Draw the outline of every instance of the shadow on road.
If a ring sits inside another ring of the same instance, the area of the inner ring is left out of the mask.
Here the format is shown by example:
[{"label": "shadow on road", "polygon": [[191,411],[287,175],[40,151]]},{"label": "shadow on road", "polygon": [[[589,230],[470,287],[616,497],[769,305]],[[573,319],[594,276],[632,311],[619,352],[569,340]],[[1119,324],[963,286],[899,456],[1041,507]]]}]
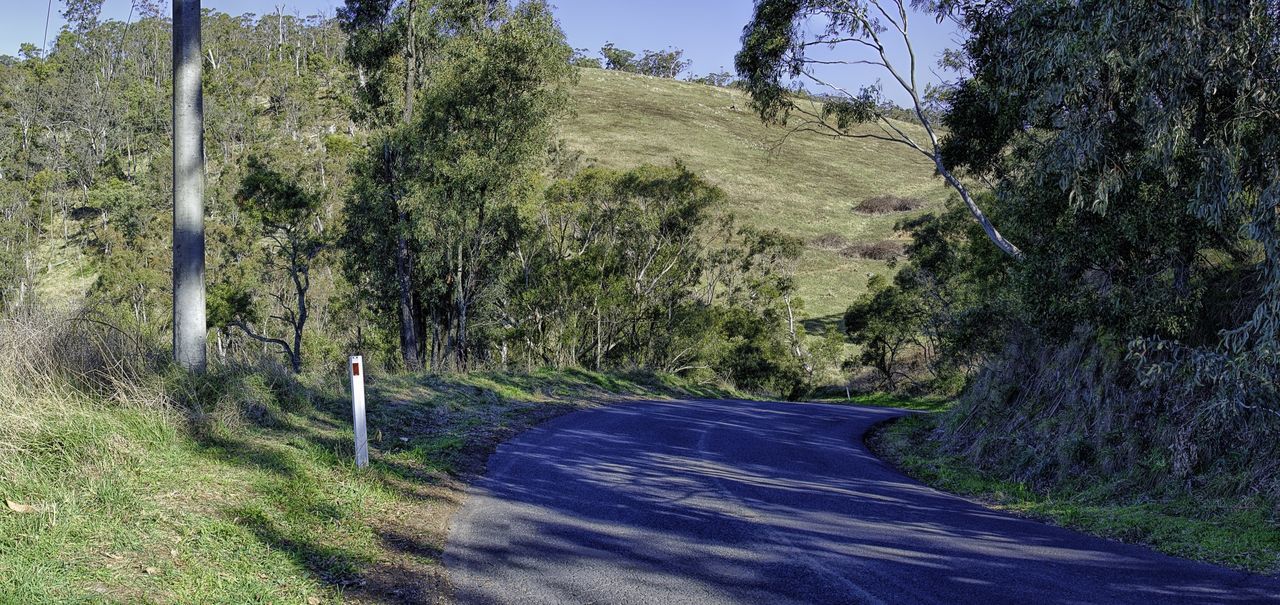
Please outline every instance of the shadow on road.
[{"label": "shadow on road", "polygon": [[490,471],[456,521],[446,556],[460,603],[594,602],[715,603],[1150,603],[1273,602],[1280,597],[1280,583],[1270,579],[1186,561],[1000,513],[920,485],[885,465],[862,446],[860,436],[874,423],[899,413],[893,410],[749,402],[650,402],[595,410],[561,418],[504,446],[490,462]]}]

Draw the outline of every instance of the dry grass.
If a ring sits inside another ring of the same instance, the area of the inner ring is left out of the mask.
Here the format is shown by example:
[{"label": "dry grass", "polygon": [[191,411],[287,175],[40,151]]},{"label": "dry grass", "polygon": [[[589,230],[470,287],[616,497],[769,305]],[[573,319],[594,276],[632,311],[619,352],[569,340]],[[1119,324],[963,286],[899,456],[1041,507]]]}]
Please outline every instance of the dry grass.
[{"label": "dry grass", "polygon": [[854,207],[855,212],[872,215],[915,211],[926,207],[928,203],[924,200],[893,195],[880,195],[866,199]]},{"label": "dry grass", "polygon": [[849,240],[840,234],[832,233],[828,233],[817,237],[810,241],[811,246],[824,250],[842,250],[848,247],[850,244]]},{"label": "dry grass", "polygon": [[905,243],[898,240],[884,240],[875,242],[850,245],[840,250],[841,255],[850,258],[857,258],[881,261],[891,261],[899,259],[905,256]]}]

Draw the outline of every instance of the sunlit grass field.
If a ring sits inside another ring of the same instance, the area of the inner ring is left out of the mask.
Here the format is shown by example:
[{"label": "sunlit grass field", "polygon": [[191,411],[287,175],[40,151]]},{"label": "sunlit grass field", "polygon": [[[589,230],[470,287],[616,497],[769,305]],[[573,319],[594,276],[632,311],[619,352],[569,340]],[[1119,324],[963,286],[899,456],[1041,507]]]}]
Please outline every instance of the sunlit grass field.
[{"label": "sunlit grass field", "polygon": [[[572,149],[582,152],[586,162],[614,168],[679,160],[722,188],[729,197],[729,210],[756,227],[775,227],[808,243],[822,235],[837,234],[852,243],[877,241],[897,237],[892,226],[910,213],[871,215],[855,213],[852,207],[867,198],[887,194],[926,200],[925,212],[939,207],[949,194],[924,157],[902,145],[870,139],[838,139],[811,133],[789,134],[786,128],[765,125],[751,110],[749,98],[738,90],[596,69],[583,69],[574,96],[574,115],[566,121],[561,135]],[[853,298],[865,289],[869,274],[889,271],[887,262],[842,257],[839,252],[807,245],[798,270],[799,289],[810,319],[841,315]],[[914,135],[923,133],[916,127],[902,125]]]}]

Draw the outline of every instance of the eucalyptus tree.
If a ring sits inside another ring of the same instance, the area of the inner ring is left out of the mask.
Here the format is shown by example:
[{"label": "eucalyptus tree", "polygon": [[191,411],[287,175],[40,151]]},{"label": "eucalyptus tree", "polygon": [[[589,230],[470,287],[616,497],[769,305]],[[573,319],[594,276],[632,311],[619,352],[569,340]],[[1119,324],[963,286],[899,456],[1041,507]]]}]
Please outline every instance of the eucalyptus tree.
[{"label": "eucalyptus tree", "polygon": [[410,205],[416,248],[421,251],[418,268],[426,278],[424,298],[431,306],[432,321],[438,331],[433,357],[438,366],[448,360],[456,369],[466,369],[476,348],[473,331],[478,309],[489,306],[520,233],[519,208],[535,200],[557,121],[568,105],[570,84],[575,73],[569,63],[572,52],[545,2],[533,1],[508,9],[498,6],[472,16],[470,29],[443,42],[409,130],[408,144],[412,152]]},{"label": "eucalyptus tree", "polygon": [[1047,254],[1037,254],[1024,279],[1022,296],[1041,324],[1057,325],[1061,334],[1082,323],[1136,340],[1134,357],[1151,363],[1145,377],[1166,388],[1177,387],[1183,396],[1241,414],[1260,405],[1280,406],[1280,230],[1280,110],[1280,4],[1262,0],[1225,3],[1186,3],[1154,10],[1145,2],[1111,2],[1081,7],[1050,2],[1031,2],[1007,6],[976,3],[945,4],[973,34],[965,49],[973,76],[958,89],[947,124],[954,133],[947,154],[972,170],[992,177],[1014,220],[1037,233]]},{"label": "eucalyptus tree", "polygon": [[[952,172],[944,160],[939,132],[927,107],[930,91],[918,81],[919,62],[909,28],[909,3],[905,0],[758,0],[752,20],[746,27],[742,39],[743,47],[736,57],[736,67],[755,110],[767,122],[840,138],[882,140],[904,145],[927,158],[947,184],[953,188],[993,243],[1011,257],[1020,258],[1023,252],[999,232],[977,203],[966,184]],[[890,117],[874,84],[854,90],[833,83],[830,68],[860,64],[877,68],[906,94],[922,132],[914,134],[911,127]],[[817,89],[818,95],[802,95],[788,85],[792,80]],[[815,50],[825,48],[833,56],[814,55]],[[905,61],[894,60],[895,50],[905,53]]]},{"label": "eucalyptus tree", "polygon": [[[346,6],[338,10],[338,17],[348,35],[347,57],[357,71],[357,97],[356,116],[368,126],[381,130],[367,160],[357,164],[358,186],[364,188],[362,203],[390,205],[393,222],[383,224],[392,226],[395,244],[392,262],[393,274],[390,282],[369,280],[369,270],[358,259],[349,264],[355,283],[375,292],[391,286],[395,288],[402,360],[407,369],[421,369],[420,330],[421,304],[415,298],[412,270],[414,259],[409,240],[410,223],[401,201],[406,193],[404,177],[405,149],[396,143],[403,138],[389,132],[399,122],[407,125],[413,114],[413,106],[420,87],[420,54],[424,45],[419,39],[419,17],[434,7],[424,6],[429,0],[347,0]],[[349,243],[365,239],[358,221],[346,238]],[[370,218],[371,207],[351,220],[362,221]]]},{"label": "eucalyptus tree", "polygon": [[604,57],[604,68],[606,69],[627,72],[636,72],[638,68],[636,62],[636,53],[625,49],[619,48],[612,42],[607,42],[600,50],[601,57]]},{"label": "eucalyptus tree", "polygon": [[[254,340],[280,348],[295,373],[301,372],[303,365],[303,339],[311,313],[309,296],[312,286],[312,271],[318,257],[328,246],[330,239],[317,217],[323,200],[321,196],[304,188],[295,177],[286,176],[258,156],[251,156],[247,163],[248,170],[236,195],[237,206],[256,229],[259,238],[252,247],[261,249],[260,258],[248,262],[261,262],[262,272],[252,277],[256,288],[223,288],[215,298],[211,320],[214,325],[235,327]],[[256,300],[258,291],[264,290],[272,302],[264,318],[276,324],[281,324],[289,330],[289,340],[272,336],[259,325],[264,317]],[[279,280],[288,283],[285,288],[272,288]]]},{"label": "eucalyptus tree", "polygon": [[412,369],[422,362],[421,327],[432,328],[430,355],[433,365],[469,366],[477,306],[484,305],[518,233],[517,206],[532,197],[551,142],[552,126],[567,105],[571,52],[545,3],[529,1],[512,8],[501,2],[453,0],[430,3],[351,2],[342,16],[352,37],[347,51],[359,74],[361,117],[381,127],[357,166],[344,237],[349,276],[382,307],[396,299],[404,364]]},{"label": "eucalyptus tree", "polygon": [[[881,302],[903,295],[923,297],[927,335],[947,354],[976,369],[949,423],[937,434],[947,448],[1023,480],[1078,485],[1082,477],[1114,481],[1117,469],[1142,469],[1140,485],[1123,487],[1162,495],[1202,490],[1215,495],[1280,494],[1275,434],[1280,424],[1280,106],[1280,4],[1265,0],[1152,4],[1136,0],[1068,3],[1047,0],[1011,3],[943,2],[944,17],[956,18],[968,35],[961,58],[969,75],[950,95],[942,154],[950,167],[985,179],[993,190],[980,198],[1019,241],[1031,242],[1020,262],[1004,260],[952,212],[914,225],[910,263]],[[917,310],[860,303],[846,322],[868,340],[881,330],[915,320]],[[1060,464],[1064,452],[1072,452],[1071,464]]]},{"label": "eucalyptus tree", "polygon": [[380,224],[380,228],[390,227],[394,242],[394,255],[389,259],[390,279],[371,279],[383,271],[358,258],[351,259],[347,268],[353,282],[376,299],[386,298],[388,288],[394,289],[402,362],[409,370],[422,368],[422,327],[426,320],[423,301],[418,298],[421,285],[415,277],[416,252],[412,239],[413,227],[405,198],[409,194],[411,154],[409,129],[417,100],[442,42],[485,23],[494,7],[492,2],[473,0],[348,0],[337,16],[347,36],[346,57],[355,69],[356,99],[353,116],[375,133],[365,159],[356,163],[357,179],[354,186],[364,198],[352,201],[359,207],[344,238],[350,245],[371,244],[386,231],[373,234],[361,232],[370,226],[362,222],[389,209],[391,220]]}]

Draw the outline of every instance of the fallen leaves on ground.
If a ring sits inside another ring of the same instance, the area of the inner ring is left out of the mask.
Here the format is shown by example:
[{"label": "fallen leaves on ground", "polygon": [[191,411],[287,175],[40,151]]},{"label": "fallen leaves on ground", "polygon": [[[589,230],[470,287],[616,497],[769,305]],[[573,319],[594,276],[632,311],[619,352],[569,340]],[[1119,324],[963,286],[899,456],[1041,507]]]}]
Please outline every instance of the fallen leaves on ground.
[{"label": "fallen leaves on ground", "polygon": [[31,505],[18,503],[8,499],[4,499],[8,508],[15,513],[24,514],[36,512],[36,508]]}]

